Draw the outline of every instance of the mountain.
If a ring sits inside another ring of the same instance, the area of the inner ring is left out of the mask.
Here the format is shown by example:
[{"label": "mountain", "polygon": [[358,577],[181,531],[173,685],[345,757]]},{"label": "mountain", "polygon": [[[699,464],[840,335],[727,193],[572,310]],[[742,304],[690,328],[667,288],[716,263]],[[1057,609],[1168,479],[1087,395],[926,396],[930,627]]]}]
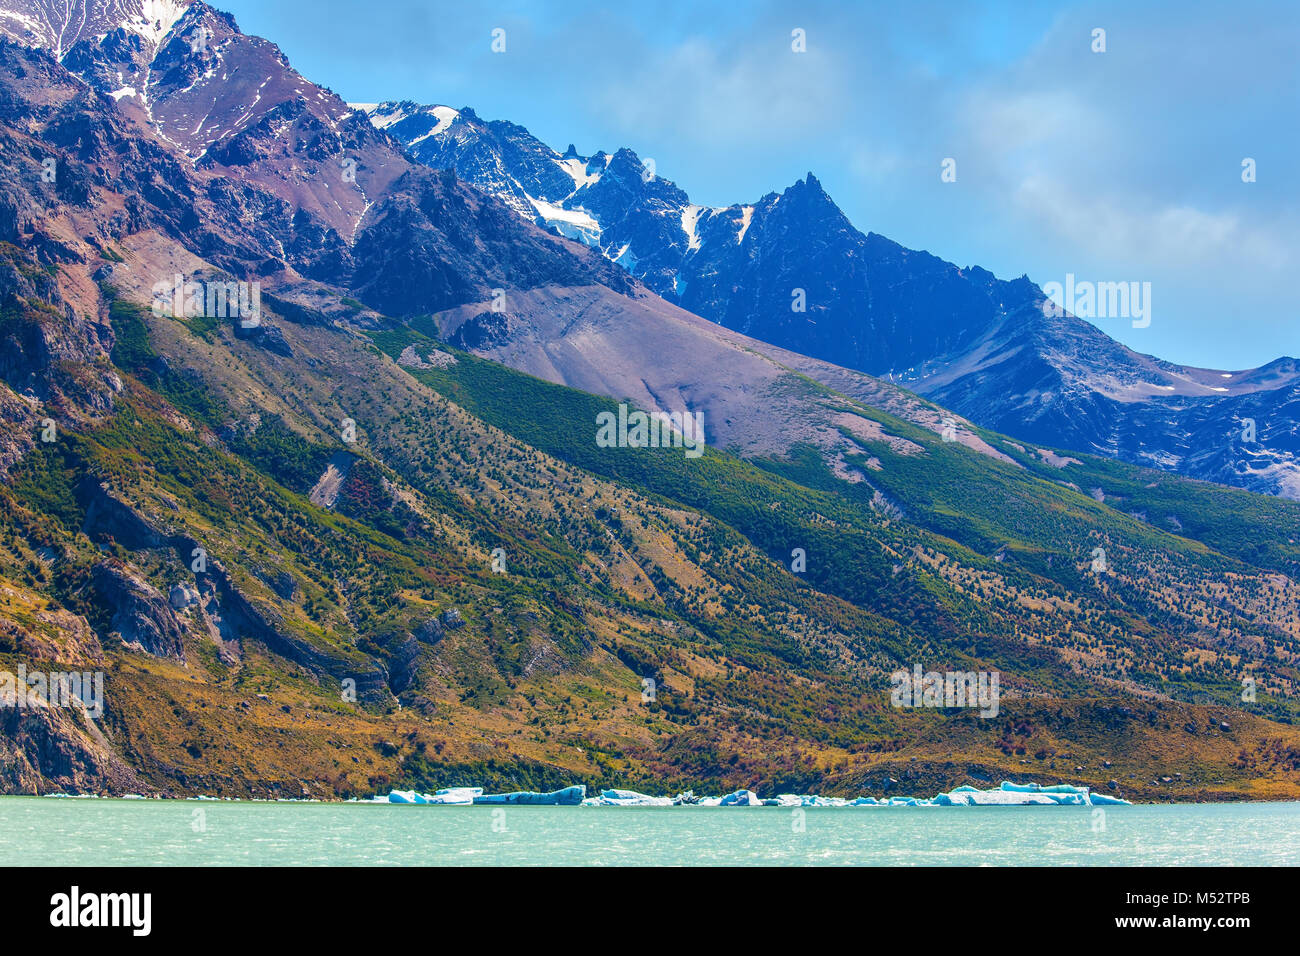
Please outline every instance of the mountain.
[{"label": "mountain", "polygon": [[1027,440],[1300,500],[1300,380],[1295,359],[1283,358],[1254,370],[1212,370],[1180,366],[1133,352],[1074,315],[1044,315],[1044,292],[1025,277],[1003,282],[979,267],[963,268],[854,228],[812,174],[780,193],[770,193],[752,204],[713,209],[692,204],[686,193],[651,170],[629,149],[582,158],[572,147],[561,156],[514,123],[481,120],[472,110],[393,102],[359,105],[373,123],[401,140],[417,160],[450,170],[508,202],[522,216],[597,248],[671,303],[766,343],[900,382],[986,427]]},{"label": "mountain", "polygon": [[0,12],[0,31],[22,44],[48,49],[60,61],[80,41],[109,36],[118,32],[135,37],[154,51],[189,6],[188,0],[108,0],[96,3],[71,3],[64,0],[9,0]]},{"label": "mountain", "polygon": [[[197,70],[211,50],[175,40],[205,22],[225,22],[224,63],[251,56],[277,94],[260,116],[223,115],[216,141],[183,143],[179,126],[69,69],[73,51],[0,42],[0,673],[102,672],[105,710],[19,704],[14,688],[0,682],[0,790],[344,797],[409,786],[732,788],[850,792],[929,791],[988,777],[1076,781],[1139,798],[1293,797],[1300,789],[1296,659],[1300,656],[1300,508],[1294,503],[1004,437],[885,380],[747,337],[676,306],[587,245],[546,230],[452,172],[422,166],[387,130],[339,113],[338,98],[295,74],[278,52],[196,1],[159,38],[147,76],[172,52]],[[1000,675],[999,714],[890,705],[891,673],[916,666]],[[598,422],[634,410],[702,414],[709,448],[608,446]],[[257,320],[212,306],[211,291],[256,288]],[[208,294],[194,309],[175,307],[175,275]],[[82,12],[142,17],[149,5],[98,4]]]}]

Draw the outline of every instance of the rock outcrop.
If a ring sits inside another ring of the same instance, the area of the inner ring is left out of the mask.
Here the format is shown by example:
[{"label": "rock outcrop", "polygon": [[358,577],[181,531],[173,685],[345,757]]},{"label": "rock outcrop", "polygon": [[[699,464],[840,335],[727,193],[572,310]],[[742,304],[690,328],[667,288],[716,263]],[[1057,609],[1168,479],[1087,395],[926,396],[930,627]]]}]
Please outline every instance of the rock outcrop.
[{"label": "rock outcrop", "polygon": [[78,793],[119,793],[143,789],[134,771],[118,757],[93,721],[80,708],[17,705],[13,691],[0,688],[0,792],[11,794]]},{"label": "rock outcrop", "polygon": [[128,569],[120,562],[111,559],[95,566],[93,577],[94,587],[113,612],[110,627],[127,644],[155,656],[184,660],[183,631],[167,597]]}]

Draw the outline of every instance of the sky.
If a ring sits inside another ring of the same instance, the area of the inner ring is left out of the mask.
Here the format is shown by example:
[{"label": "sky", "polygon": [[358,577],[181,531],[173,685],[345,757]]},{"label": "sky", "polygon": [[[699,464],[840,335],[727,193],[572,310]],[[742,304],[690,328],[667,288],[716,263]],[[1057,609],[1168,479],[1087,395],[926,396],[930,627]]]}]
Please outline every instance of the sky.
[{"label": "sky", "polygon": [[[1237,371],[1300,352],[1300,307],[1292,294],[1300,277],[1300,8],[1295,0],[1143,3],[951,2],[766,2],[531,0],[468,3],[433,0],[211,0],[235,16],[243,31],[275,40],[299,71],[353,103],[403,99],[474,109],[481,118],[513,120],[561,152],[572,142],[582,155],[628,146],[704,206],[751,202],[813,172],[855,226],[965,266],[980,265],[1004,279],[1026,274],[1039,285],[1074,281],[1150,283],[1150,323],[1137,329],[1129,318],[1098,318],[1094,324],[1136,351],[1187,364]],[[1254,182],[1243,182],[1244,161],[1253,160]],[[497,29],[504,31],[504,52],[491,49]]]}]

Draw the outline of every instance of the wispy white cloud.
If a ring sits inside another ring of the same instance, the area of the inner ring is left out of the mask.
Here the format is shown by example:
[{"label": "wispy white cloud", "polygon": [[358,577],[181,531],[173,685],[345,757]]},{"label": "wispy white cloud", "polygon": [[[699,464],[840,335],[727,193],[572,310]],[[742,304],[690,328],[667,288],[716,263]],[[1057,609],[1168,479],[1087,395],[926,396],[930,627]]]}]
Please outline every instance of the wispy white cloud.
[{"label": "wispy white cloud", "polygon": [[596,91],[603,108],[622,133],[647,137],[678,137],[699,145],[769,144],[782,138],[820,133],[844,106],[843,70],[832,55],[815,47],[810,52],[796,53],[789,48],[790,37],[774,30],[724,47],[704,37],[689,37],[667,49],[647,48],[641,58],[626,63]]}]

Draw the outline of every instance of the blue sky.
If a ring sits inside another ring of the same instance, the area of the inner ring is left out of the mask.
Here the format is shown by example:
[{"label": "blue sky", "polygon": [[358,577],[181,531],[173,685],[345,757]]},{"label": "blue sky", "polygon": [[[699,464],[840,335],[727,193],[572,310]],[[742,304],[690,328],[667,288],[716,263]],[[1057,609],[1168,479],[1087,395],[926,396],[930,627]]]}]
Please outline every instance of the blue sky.
[{"label": "blue sky", "polygon": [[[1006,278],[1027,274],[1039,284],[1079,280],[1150,282],[1152,322],[1138,330],[1126,319],[1097,320],[1099,327],[1138,351],[1185,363],[1236,370],[1300,352],[1300,309],[1293,294],[1300,268],[1300,5],[1293,2],[1060,3],[741,2],[597,3],[581,0],[476,3],[404,0],[214,0],[236,16],[242,30],[277,41],[300,72],[355,102],[403,99],[473,108],[483,118],[517,121],[560,151],[572,141],[582,154],[628,145],[703,205],[753,201],[813,171],[855,225],[963,265],[979,264]],[[1242,183],[1242,160],[1256,160],[1257,181]],[[506,52],[491,52],[492,30],[505,29]],[[956,182],[941,182],[941,163],[956,159]],[[807,52],[792,52],[791,31],[805,31]],[[1106,52],[1092,52],[1095,28],[1105,29]]]}]

